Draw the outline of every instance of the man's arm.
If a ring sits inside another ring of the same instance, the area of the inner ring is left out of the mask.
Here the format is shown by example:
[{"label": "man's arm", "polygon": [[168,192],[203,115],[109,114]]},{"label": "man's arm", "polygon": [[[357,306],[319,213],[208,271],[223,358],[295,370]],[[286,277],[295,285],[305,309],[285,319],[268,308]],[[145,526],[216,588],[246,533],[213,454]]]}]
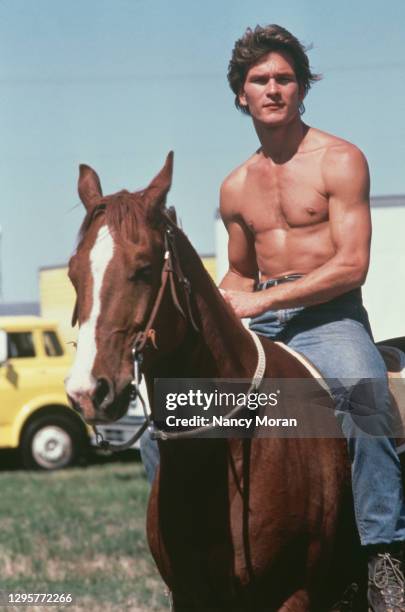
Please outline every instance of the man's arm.
[{"label": "man's arm", "polygon": [[225,180],[221,187],[220,198],[220,213],[228,233],[228,254],[229,268],[227,272],[219,285],[221,289],[248,292],[253,291],[254,284],[257,277],[257,270],[256,255],[254,245],[254,239],[252,234],[243,222],[238,210],[238,186],[232,176]]},{"label": "man's arm", "polygon": [[324,264],[296,281],[283,284],[249,296],[230,292],[224,296],[240,317],[255,316],[269,309],[278,309],[313,305],[327,301],[363,284],[368,270],[371,233],[371,224],[369,202],[369,175],[367,162],[363,154],[354,146],[348,144],[330,148],[326,153],[322,166],[325,190],[329,200],[329,212],[331,239],[335,249],[335,255]]}]

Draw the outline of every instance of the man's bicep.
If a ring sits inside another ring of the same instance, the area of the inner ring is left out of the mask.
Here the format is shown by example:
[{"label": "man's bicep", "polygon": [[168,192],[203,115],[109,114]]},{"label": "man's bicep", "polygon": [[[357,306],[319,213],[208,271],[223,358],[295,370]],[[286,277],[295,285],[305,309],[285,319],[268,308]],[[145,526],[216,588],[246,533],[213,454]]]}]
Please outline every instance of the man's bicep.
[{"label": "man's bicep", "polygon": [[357,148],[353,147],[345,151],[336,152],[329,168],[326,169],[326,187],[329,199],[330,228],[332,241],[336,249],[337,255],[341,256],[343,261],[357,269],[360,276],[365,275],[368,267],[371,233],[371,223],[369,201],[369,175],[367,163],[362,153]]},{"label": "man's bicep", "polygon": [[229,269],[233,272],[243,277],[251,279],[256,279],[257,275],[257,268],[256,255],[254,245],[254,240],[252,235],[246,227],[241,222],[233,220],[226,224],[228,235],[228,251]]},{"label": "man's bicep", "polygon": [[255,249],[254,244],[254,237],[244,223],[240,213],[239,202],[241,185],[238,183],[239,179],[232,176],[225,180],[221,186],[220,203],[220,213],[228,233],[228,252],[229,270],[226,277],[231,285],[237,286],[242,289],[250,290],[253,286],[253,282],[257,277],[257,266]]}]

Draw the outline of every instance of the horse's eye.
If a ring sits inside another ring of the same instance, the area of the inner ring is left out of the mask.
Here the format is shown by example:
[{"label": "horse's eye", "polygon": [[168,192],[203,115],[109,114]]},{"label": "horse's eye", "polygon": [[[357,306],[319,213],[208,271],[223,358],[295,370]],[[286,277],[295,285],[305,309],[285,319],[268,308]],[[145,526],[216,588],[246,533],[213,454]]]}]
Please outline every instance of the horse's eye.
[{"label": "horse's eye", "polygon": [[129,280],[134,281],[148,281],[151,279],[152,273],[152,266],[150,265],[146,265],[137,269],[129,278]]}]

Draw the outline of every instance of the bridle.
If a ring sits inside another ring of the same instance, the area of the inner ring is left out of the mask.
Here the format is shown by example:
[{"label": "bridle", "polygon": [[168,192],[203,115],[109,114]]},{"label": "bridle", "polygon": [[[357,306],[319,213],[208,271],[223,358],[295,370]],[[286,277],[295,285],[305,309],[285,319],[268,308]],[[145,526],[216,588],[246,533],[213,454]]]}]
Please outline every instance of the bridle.
[{"label": "bridle", "polygon": [[[170,217],[166,216],[167,224],[164,231],[164,262],[161,275],[161,282],[159,290],[145,329],[137,333],[132,350],[132,354],[142,358],[142,353],[149,339],[156,349],[154,323],[162,302],[167,283],[169,282],[173,303],[176,309],[185,320],[189,320],[194,331],[198,333],[199,329],[196,323],[192,312],[191,303],[191,284],[188,278],[184,274],[181,267],[177,251],[175,240],[175,225]],[[184,290],[187,314],[184,312],[177,294],[175,276],[178,283]]]},{"label": "bridle", "polygon": [[[120,444],[113,444],[104,439],[101,433],[93,426],[96,437],[96,441],[101,449],[116,452],[129,449],[134,445],[148,428],[153,439],[167,440],[194,437],[200,433],[216,429],[215,426],[196,427],[190,430],[179,432],[166,432],[157,427],[148,411],[140,389],[142,378],[142,367],[144,350],[149,341],[155,349],[157,349],[154,325],[163,299],[167,284],[169,284],[173,303],[176,309],[185,320],[189,322],[196,333],[200,331],[193,314],[191,304],[191,284],[189,280],[184,274],[180,262],[176,246],[175,235],[177,224],[173,221],[174,209],[170,209],[164,214],[166,223],[164,230],[164,261],[162,269],[160,286],[152,309],[144,330],[138,332],[135,337],[132,349],[133,371],[133,379],[131,383],[130,400],[139,399],[142,406],[145,420],[143,424],[129,440]],[[260,341],[256,334],[248,330],[251,335],[256,347],[258,358],[256,370],[246,395],[249,395],[257,390],[261,384],[264,375],[266,364],[265,354]],[[177,292],[176,283],[183,289],[185,301],[185,310],[181,305]],[[237,406],[227,414],[227,418],[231,418],[241,411],[242,406]]]}]

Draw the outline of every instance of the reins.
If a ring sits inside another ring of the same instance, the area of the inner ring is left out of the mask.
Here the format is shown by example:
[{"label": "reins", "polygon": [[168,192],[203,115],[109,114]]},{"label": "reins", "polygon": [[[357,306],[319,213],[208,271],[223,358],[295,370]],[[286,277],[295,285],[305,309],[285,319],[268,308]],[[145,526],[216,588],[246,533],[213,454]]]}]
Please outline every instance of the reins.
[{"label": "reins", "polygon": [[[175,230],[177,226],[167,213],[166,217],[167,223],[164,235],[164,261],[162,269],[160,287],[150,315],[144,330],[136,334],[132,350],[133,368],[134,375],[131,384],[131,400],[139,399],[143,409],[145,421],[142,425],[128,441],[120,444],[113,444],[104,439],[101,433],[93,426],[98,446],[103,449],[115,452],[129,449],[137,442],[148,427],[152,439],[169,440],[194,437],[199,434],[208,432],[218,428],[213,425],[195,428],[180,432],[167,432],[158,428],[148,412],[145,401],[140,390],[142,375],[143,352],[149,340],[155,349],[157,348],[155,331],[153,327],[161,305],[168,282],[169,282],[173,303],[176,309],[184,319],[189,321],[195,332],[200,332],[194,318],[191,305],[191,284],[188,278],[184,275],[179,259],[175,241]],[[249,388],[246,394],[248,396],[259,388],[262,382],[266,366],[266,360],[264,350],[258,337],[252,330],[248,330],[254,342],[257,352],[257,366]],[[186,314],[177,295],[176,280],[184,292],[186,307]],[[232,418],[243,409],[243,406],[237,406],[225,416]]]}]

